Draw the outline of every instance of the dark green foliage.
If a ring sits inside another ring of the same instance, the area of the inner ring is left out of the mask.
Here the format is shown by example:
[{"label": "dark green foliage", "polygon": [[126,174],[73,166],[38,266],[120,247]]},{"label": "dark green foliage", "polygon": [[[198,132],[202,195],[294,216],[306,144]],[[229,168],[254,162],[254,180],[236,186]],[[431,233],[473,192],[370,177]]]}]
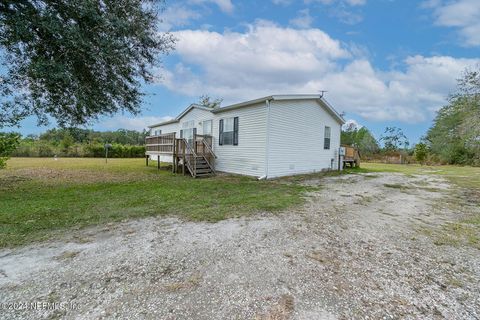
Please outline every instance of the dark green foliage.
[{"label": "dark green foliage", "polygon": [[77,128],[70,128],[66,129],[51,129],[37,137],[28,136],[21,140],[20,144],[12,154],[13,156],[22,157],[52,157],[56,155],[60,157],[105,157],[104,143],[111,143],[112,147],[109,151],[109,157],[116,158],[133,158],[145,156],[145,147],[143,146],[145,139],[146,131],[142,132],[131,130],[120,129],[116,131],[111,131],[101,132]]},{"label": "dark green foliage", "polygon": [[414,152],[415,160],[420,163],[423,164],[424,164],[427,158],[428,154],[428,152],[427,145],[423,143],[419,143],[415,145]]},{"label": "dark green foliage", "polygon": [[480,165],[480,70],[474,71],[467,70],[462,78],[458,83],[458,90],[449,99],[449,104],[439,110],[432,126],[427,133],[426,140],[430,147],[432,153],[438,156],[441,162],[453,164],[459,164]]},{"label": "dark green foliage", "polygon": [[359,129],[355,126],[352,125],[344,130],[342,130],[341,137],[341,145],[350,145],[355,146],[359,149],[361,156],[370,156],[379,152],[380,148],[376,140],[371,133],[366,127],[362,127]]},{"label": "dark green foliage", "polygon": [[0,131],[0,169],[5,168],[6,164],[6,162],[11,154],[15,149],[19,143],[20,136],[18,134],[14,133],[1,133]]},{"label": "dark green foliage", "polygon": [[[145,157],[145,147],[143,146],[122,145],[118,144],[112,144],[112,146],[108,152],[108,156],[112,158],[134,158]],[[87,157],[105,157],[105,149],[103,144],[90,144],[85,146],[83,150],[83,154],[78,156]]]},{"label": "dark green foliage", "polygon": [[73,139],[73,142],[78,143],[92,142],[105,143],[129,144],[132,145],[143,145],[145,141],[145,137],[147,136],[147,131],[140,132],[133,130],[119,129],[115,131],[105,131],[103,132],[78,128],[64,128],[60,129],[50,129],[40,135],[39,140],[51,142],[52,144],[57,145],[61,143],[65,139]]},{"label": "dark green foliage", "polygon": [[3,52],[3,64],[8,71],[0,77],[0,126],[17,125],[20,120],[30,115],[36,115],[41,123],[49,122],[47,116],[54,117],[60,126],[84,124],[102,115],[110,115],[118,111],[125,111],[134,114],[139,112],[143,94],[140,90],[142,81],[153,81],[153,75],[149,72],[160,63],[158,56],[167,53],[173,48],[174,38],[169,34],[160,34],[157,29],[158,22],[157,14],[164,1],[157,0],[86,0],[82,1],[60,0],[1,0],[0,5],[0,46]]}]

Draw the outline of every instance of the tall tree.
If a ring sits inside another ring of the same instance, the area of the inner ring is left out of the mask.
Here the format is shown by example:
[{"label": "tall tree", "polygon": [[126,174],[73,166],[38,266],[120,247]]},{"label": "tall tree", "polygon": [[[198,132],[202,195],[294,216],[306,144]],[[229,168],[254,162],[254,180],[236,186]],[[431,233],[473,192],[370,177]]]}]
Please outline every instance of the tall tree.
[{"label": "tall tree", "polygon": [[427,133],[426,140],[430,146],[431,152],[439,156],[442,161],[454,164],[469,164],[480,165],[480,65],[471,70],[466,70],[458,82],[457,90],[449,96],[448,104],[439,110],[432,126]]},{"label": "tall tree", "polygon": [[394,126],[392,127],[386,127],[384,133],[380,139],[384,144],[384,149],[388,151],[397,151],[400,149],[405,149],[409,147],[409,142],[406,136],[400,128]]},{"label": "tall tree", "polygon": [[216,108],[220,107],[221,103],[222,103],[223,99],[219,98],[212,99],[210,96],[206,95],[202,95],[199,99],[198,105],[209,108]]},{"label": "tall tree", "polygon": [[135,114],[139,112],[143,94],[141,90],[141,83],[153,81],[152,68],[160,63],[159,55],[168,53],[173,47],[175,40],[172,35],[159,33],[157,29],[158,21],[157,17],[164,4],[162,0],[1,0],[0,5],[0,48],[4,51],[2,62],[7,71],[0,77],[0,127],[5,126],[17,125],[21,119],[34,114],[42,124],[48,123],[48,116],[53,117],[61,126],[85,124],[101,115],[110,115],[119,111],[126,111]]},{"label": "tall tree", "polygon": [[355,124],[351,124],[342,130],[341,135],[341,143],[347,145],[352,145],[358,148],[362,156],[368,156],[374,154],[378,152],[380,148],[377,141],[373,136],[369,130],[365,126],[358,128]]}]

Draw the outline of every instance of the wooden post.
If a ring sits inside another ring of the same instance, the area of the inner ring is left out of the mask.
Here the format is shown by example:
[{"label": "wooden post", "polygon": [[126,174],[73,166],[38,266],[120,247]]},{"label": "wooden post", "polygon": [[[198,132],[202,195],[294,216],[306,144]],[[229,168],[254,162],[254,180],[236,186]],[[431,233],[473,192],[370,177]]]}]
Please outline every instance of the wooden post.
[{"label": "wooden post", "polygon": [[160,154],[158,154],[157,157],[157,170],[160,170]]},{"label": "wooden post", "polygon": [[176,132],[173,133],[172,148],[172,155],[173,159],[171,160],[173,160],[172,165],[173,163],[172,168],[172,173],[175,173],[175,138]]},{"label": "wooden post", "polygon": [[149,162],[149,155],[146,155],[146,165],[148,168]]},{"label": "wooden post", "polygon": [[186,145],[185,147],[185,143],[186,142],[182,141],[183,155],[183,175],[186,175],[186,171],[185,169],[186,165],[185,161],[186,163],[185,149]]}]

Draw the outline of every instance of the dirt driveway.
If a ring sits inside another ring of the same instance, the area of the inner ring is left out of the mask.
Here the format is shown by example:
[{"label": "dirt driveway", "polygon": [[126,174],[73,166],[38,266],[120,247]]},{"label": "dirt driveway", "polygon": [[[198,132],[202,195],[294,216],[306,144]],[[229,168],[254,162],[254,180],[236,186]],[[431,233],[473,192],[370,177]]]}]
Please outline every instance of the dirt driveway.
[{"label": "dirt driveway", "polygon": [[50,318],[83,319],[122,318],[127,319],[386,319],[411,318],[434,319],[480,319],[480,251],[472,246],[440,244],[432,235],[441,225],[459,218],[468,211],[478,210],[478,206],[461,204],[456,189],[445,181],[432,176],[410,176],[388,173],[343,176],[312,180],[305,183],[321,186],[319,191],[309,195],[308,203],[304,207],[278,215],[259,215],[250,218],[232,219],[213,224],[185,222],[176,219],[152,218],[99,228],[73,232],[60,241],[0,251],[0,319],[29,319]]}]

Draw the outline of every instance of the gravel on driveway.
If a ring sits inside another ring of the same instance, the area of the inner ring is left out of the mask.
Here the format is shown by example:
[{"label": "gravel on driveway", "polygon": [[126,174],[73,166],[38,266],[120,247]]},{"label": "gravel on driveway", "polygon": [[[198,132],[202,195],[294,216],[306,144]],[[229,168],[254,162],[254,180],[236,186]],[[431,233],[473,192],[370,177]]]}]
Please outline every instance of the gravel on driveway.
[{"label": "gravel on driveway", "polygon": [[428,231],[479,208],[467,204],[459,211],[448,205],[458,190],[439,177],[431,176],[409,176],[391,173],[348,175],[309,180],[304,183],[320,186],[319,190],[308,194],[307,205],[279,214],[259,214],[252,217],[226,220],[216,223],[185,222],[174,218],[149,218],[71,232],[60,240],[0,251],[0,319],[109,319],[113,318],[136,319],[385,319],[411,318],[434,319],[480,319],[480,250],[470,246],[437,245]]}]

